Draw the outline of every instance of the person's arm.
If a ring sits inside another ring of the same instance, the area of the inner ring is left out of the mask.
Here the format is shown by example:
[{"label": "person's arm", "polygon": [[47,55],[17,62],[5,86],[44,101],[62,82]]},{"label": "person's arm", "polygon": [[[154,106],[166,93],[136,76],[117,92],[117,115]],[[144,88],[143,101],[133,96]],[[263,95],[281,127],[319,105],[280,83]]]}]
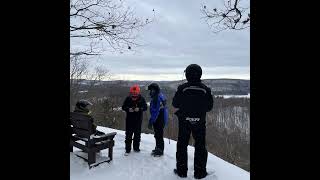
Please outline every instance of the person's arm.
[{"label": "person's arm", "polygon": [[168,122],[168,118],[169,120],[168,115],[167,100],[165,96],[163,94],[162,99],[163,109],[164,117],[163,115],[164,119],[164,125],[166,126]]},{"label": "person's arm", "polygon": [[213,108],[213,97],[211,93],[211,89],[209,88],[207,88],[207,93],[206,94],[208,101],[207,108],[207,112],[211,111]]},{"label": "person's arm", "polygon": [[172,104],[174,108],[178,108],[176,109],[180,108],[181,98],[181,91],[179,87],[178,88],[173,98]]},{"label": "person's arm", "polygon": [[167,100],[166,99],[163,99],[162,103],[164,108],[165,106],[166,108]]},{"label": "person's arm", "polygon": [[122,106],[122,110],[126,112],[129,112],[129,107],[130,109],[129,104],[129,99],[127,96]]},{"label": "person's arm", "polygon": [[144,97],[140,97],[142,98],[141,101],[141,105],[140,110],[142,111],[146,111],[147,109],[147,104]]},{"label": "person's arm", "polygon": [[180,85],[177,89],[177,90],[173,98],[172,104],[173,108],[173,111],[175,115],[179,116],[181,113],[180,109],[181,105],[182,91],[180,87]]},{"label": "person's arm", "polygon": [[167,102],[165,95],[161,93],[160,93],[159,97],[160,101],[161,105],[160,103],[160,108],[163,107],[167,106],[166,105],[166,100]]},{"label": "person's arm", "polygon": [[153,124],[156,120],[158,116],[160,108],[160,103],[161,102],[157,101],[157,104],[154,104],[152,100],[150,103],[150,112],[151,116],[149,120],[150,121],[148,122]]}]

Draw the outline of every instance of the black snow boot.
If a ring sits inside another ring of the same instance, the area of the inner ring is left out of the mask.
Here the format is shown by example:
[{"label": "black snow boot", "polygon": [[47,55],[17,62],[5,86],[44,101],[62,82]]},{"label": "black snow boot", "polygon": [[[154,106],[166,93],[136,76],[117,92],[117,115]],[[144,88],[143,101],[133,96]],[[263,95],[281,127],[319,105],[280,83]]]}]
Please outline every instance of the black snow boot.
[{"label": "black snow boot", "polygon": [[196,173],[195,171],[194,176],[195,179],[200,179],[204,178],[209,174],[206,172],[200,173]]},{"label": "black snow boot", "polygon": [[157,148],[156,146],[154,150],[153,149],[151,154],[154,154]]},{"label": "black snow boot", "polygon": [[156,157],[162,156],[163,155],[163,151],[161,149],[157,148],[153,151],[152,155]]},{"label": "black snow boot", "polygon": [[182,178],[186,178],[187,176],[187,172],[180,172],[176,169],[174,169],[174,173],[178,175],[178,176]]}]

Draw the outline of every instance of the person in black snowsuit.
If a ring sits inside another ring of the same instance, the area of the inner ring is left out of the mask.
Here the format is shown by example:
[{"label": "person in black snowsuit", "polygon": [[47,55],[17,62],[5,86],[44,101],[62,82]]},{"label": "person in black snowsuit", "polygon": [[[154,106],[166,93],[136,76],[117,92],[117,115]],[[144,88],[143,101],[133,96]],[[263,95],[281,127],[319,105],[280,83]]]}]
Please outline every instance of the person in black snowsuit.
[{"label": "person in black snowsuit", "polygon": [[162,156],[164,152],[164,138],[163,140],[164,128],[168,121],[168,111],[166,105],[166,99],[164,95],[160,90],[159,84],[155,83],[151,83],[148,87],[149,93],[151,98],[150,105],[150,112],[151,116],[149,120],[148,128],[150,129],[154,128],[154,135],[156,142],[156,146],[154,150],[153,149],[151,155],[156,156]]},{"label": "person in black snowsuit", "polygon": [[90,115],[91,113],[91,111],[90,110],[93,104],[90,102],[86,100],[79,100],[76,104],[75,108],[73,112],[85,115],[89,115],[90,117],[90,121],[92,122],[92,133],[93,131],[95,135],[103,135],[106,134],[102,132],[97,130],[97,125],[94,124],[94,120],[92,116]]},{"label": "person in black snowsuit", "polygon": [[206,177],[207,173],[206,169],[207,159],[208,153],[206,149],[206,113],[213,109],[213,97],[211,93],[211,89],[201,82],[202,69],[199,65],[195,64],[191,64],[185,69],[186,78],[188,82],[183,84],[178,87],[172,102],[173,107],[178,109],[175,114],[178,118],[179,124],[179,128],[177,145],[176,158],[176,169],[173,170],[178,176],[183,177],[187,177],[188,163],[187,148],[189,141],[191,132],[195,142],[194,147],[195,147],[194,162],[194,178],[199,179]]},{"label": "person in black snowsuit", "polygon": [[[147,106],[146,102],[144,98],[140,93],[140,87],[137,85],[135,85],[130,88],[130,94],[125,100],[122,107],[122,110],[126,112],[126,121],[125,136],[126,134],[125,141],[125,148],[126,152],[125,155],[128,155],[129,152],[130,154],[132,141],[133,139],[133,150],[136,152],[140,152],[141,129],[141,128],[143,117],[143,111],[147,111]],[[134,138],[132,139],[133,134]]]}]

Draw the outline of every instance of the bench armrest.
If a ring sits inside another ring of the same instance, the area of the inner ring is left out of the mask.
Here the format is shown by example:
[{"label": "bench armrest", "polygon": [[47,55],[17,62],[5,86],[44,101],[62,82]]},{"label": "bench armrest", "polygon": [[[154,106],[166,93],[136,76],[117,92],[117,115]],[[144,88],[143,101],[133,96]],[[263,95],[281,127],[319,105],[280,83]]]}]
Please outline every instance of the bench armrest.
[{"label": "bench armrest", "polygon": [[115,132],[111,132],[113,133],[110,133],[102,135],[94,135],[90,136],[90,138],[93,142],[94,143],[107,140],[110,139],[108,140],[113,140],[113,139],[117,133]]}]

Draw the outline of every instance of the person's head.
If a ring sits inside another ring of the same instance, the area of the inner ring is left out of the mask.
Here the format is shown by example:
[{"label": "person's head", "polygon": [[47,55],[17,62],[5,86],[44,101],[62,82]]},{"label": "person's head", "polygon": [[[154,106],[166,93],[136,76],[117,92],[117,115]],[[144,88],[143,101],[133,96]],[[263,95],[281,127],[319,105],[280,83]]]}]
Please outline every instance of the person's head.
[{"label": "person's head", "polygon": [[134,99],[134,101],[137,100],[140,94],[140,89],[139,85],[132,85],[134,86],[130,87],[130,95],[133,101]]},{"label": "person's head", "polygon": [[202,74],[202,70],[200,66],[196,64],[190,64],[185,70],[185,72],[186,78],[188,82],[200,82],[201,80],[200,81]]},{"label": "person's head", "polygon": [[93,105],[92,103],[86,100],[79,100],[76,104],[75,110],[78,111],[90,114],[92,105]]},{"label": "person's head", "polygon": [[160,90],[160,86],[156,83],[152,83],[148,86],[148,90],[150,91],[149,95],[152,97],[153,97],[158,94],[159,94]]}]

